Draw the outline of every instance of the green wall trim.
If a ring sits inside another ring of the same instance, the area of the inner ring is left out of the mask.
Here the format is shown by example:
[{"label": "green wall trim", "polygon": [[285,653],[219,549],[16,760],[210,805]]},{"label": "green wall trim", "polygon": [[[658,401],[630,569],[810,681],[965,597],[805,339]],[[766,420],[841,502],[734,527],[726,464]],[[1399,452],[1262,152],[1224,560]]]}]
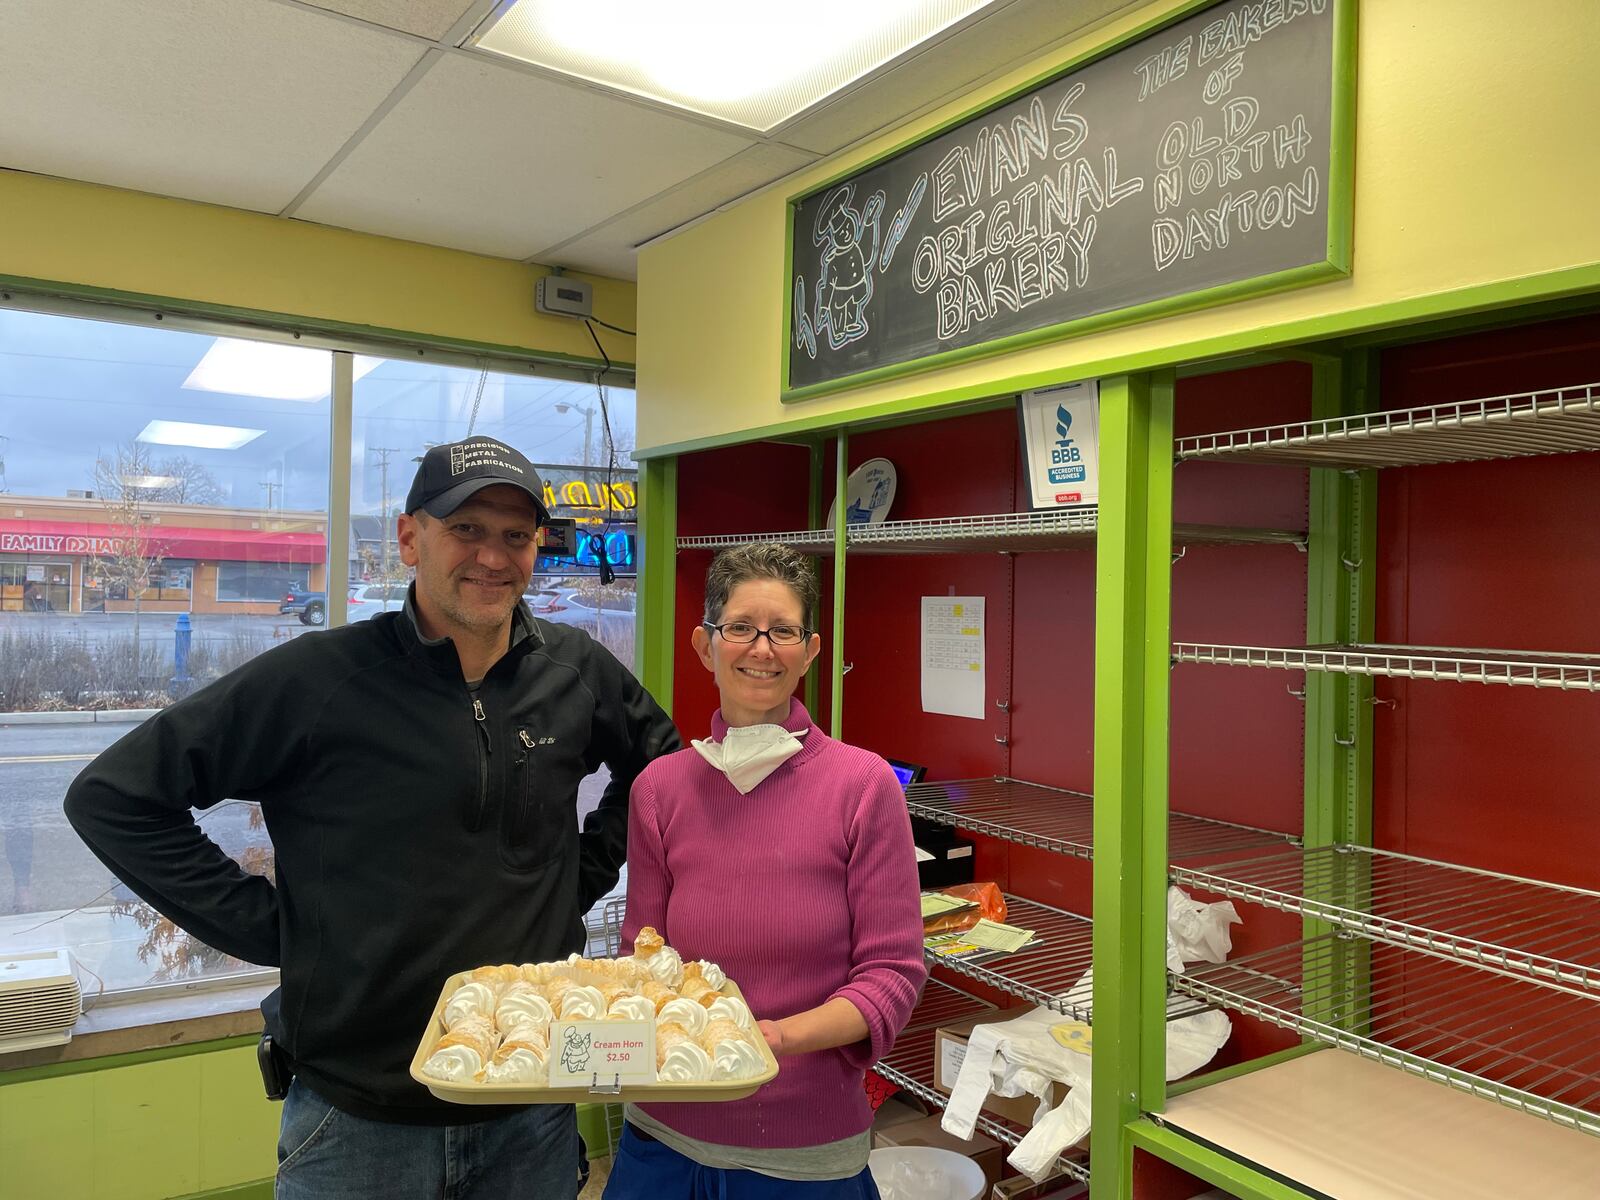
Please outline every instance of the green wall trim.
[{"label": "green wall trim", "polygon": [[1251,1074],[1256,1071],[1301,1057],[1307,1054],[1329,1048],[1323,1043],[1313,1041],[1217,1070],[1171,1083],[1167,1088],[1167,1095],[1169,1099],[1236,1078]]},{"label": "green wall trim", "polygon": [[[0,298],[10,301],[32,297],[136,309],[153,315],[159,313],[197,321],[217,321],[241,329],[257,328],[278,333],[307,334],[337,341],[342,339],[391,347],[399,355],[425,347],[457,356],[511,360],[531,365],[603,372],[604,360],[521,346],[483,342],[269,311],[75,284],[68,284],[0,274]],[[632,362],[612,360],[610,373],[632,376],[636,371]]]},{"label": "green wall trim", "polygon": [[269,1178],[227,1187],[189,1194],[174,1200],[273,1200],[275,1179]]},{"label": "green wall trim", "polygon": [[1184,0],[1175,7],[1143,21],[1112,40],[1094,46],[999,95],[973,105],[936,126],[903,139],[881,153],[851,165],[787,198],[785,208],[782,343],[779,359],[779,395],[783,403],[798,402],[849,389],[1097,331],[1188,312],[1348,276],[1351,270],[1354,217],[1354,184],[1357,0],[1334,0],[1326,257],[1324,261],[1078,318],[984,342],[798,387],[789,387],[793,334],[793,238],[795,209],[804,200],[1091,63],[1223,0]]},{"label": "green wall trim", "polygon": [[638,494],[638,531],[641,566],[639,573],[636,627],[635,670],[640,682],[669,716],[672,712],[674,663],[678,463],[676,457],[648,460],[641,465]]},{"label": "green wall trim", "polygon": [[259,1034],[248,1034],[233,1037],[158,1048],[117,1055],[90,1058],[0,1072],[0,1087],[46,1079],[70,1076],[214,1052],[247,1046],[254,1047],[259,1041]]},{"label": "green wall trim", "polygon": [[1495,311],[1537,303],[1548,316],[1553,304],[1572,309],[1592,307],[1600,290],[1600,262],[1278,324],[1265,324],[1223,335],[1173,342],[1149,349],[1091,359],[1077,365],[1022,372],[848,410],[833,410],[757,428],[743,429],[635,450],[636,461],[776,437],[919,414],[948,416],[956,407],[994,401],[996,397],[1062,382],[1157,369],[1241,355],[1263,354],[1309,343],[1318,343],[1424,323],[1429,336],[1443,336],[1460,328],[1480,327],[1487,313],[1496,325],[1519,319],[1515,312]]},{"label": "green wall trim", "polygon": [[1204,1143],[1150,1120],[1140,1120],[1128,1124],[1126,1132],[1132,1145],[1228,1191],[1240,1200],[1303,1200],[1316,1194],[1299,1188],[1275,1175],[1251,1166]]}]

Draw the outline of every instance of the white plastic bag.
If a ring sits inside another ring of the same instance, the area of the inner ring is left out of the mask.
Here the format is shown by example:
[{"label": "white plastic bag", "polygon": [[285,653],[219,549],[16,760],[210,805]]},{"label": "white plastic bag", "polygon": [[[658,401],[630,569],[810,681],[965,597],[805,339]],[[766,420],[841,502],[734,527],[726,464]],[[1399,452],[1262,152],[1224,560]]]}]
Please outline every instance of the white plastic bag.
[{"label": "white plastic bag", "polygon": [[1205,904],[1196,901],[1177,886],[1170,886],[1167,897],[1167,937],[1169,969],[1181,974],[1185,962],[1200,961],[1222,963],[1231,951],[1231,924],[1242,922],[1234,906],[1229,900]]}]

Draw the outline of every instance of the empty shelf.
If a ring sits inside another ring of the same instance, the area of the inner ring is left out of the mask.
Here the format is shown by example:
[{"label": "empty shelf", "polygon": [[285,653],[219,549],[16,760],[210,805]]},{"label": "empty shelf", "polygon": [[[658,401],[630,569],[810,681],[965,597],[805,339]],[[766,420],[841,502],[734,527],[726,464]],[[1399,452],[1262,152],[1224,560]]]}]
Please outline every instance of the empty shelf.
[{"label": "empty shelf", "polygon": [[1590,1134],[1600,1135],[1600,1043],[1593,1037],[1600,1006],[1593,996],[1550,985],[1533,983],[1406,948],[1362,942],[1343,935],[1327,935],[1216,964],[1194,964],[1186,974],[1170,976],[1171,985],[1184,995],[1248,1015],[1383,1064]]},{"label": "empty shelf", "polygon": [[1320,1050],[1170,1099],[1158,1122],[1186,1136],[1331,1200],[1416,1200],[1420,1197],[1484,1200],[1524,1197],[1542,1200],[1592,1200],[1600,1174],[1600,1142],[1388,1070],[1352,1055]]},{"label": "empty shelf", "polygon": [[1318,919],[1375,940],[1418,947],[1512,973],[1567,985],[1600,998],[1600,893],[1448,864],[1361,846],[1340,845],[1310,849],[1298,849],[1205,868],[1177,867],[1171,873],[1174,882]]},{"label": "empty shelf", "polygon": [[1310,671],[1429,680],[1590,691],[1600,690],[1600,656],[1590,655],[1386,645],[1322,645],[1302,647],[1272,647],[1174,643],[1174,659],[1179,662]]},{"label": "empty shelf", "polygon": [[[912,815],[1022,844],[1089,860],[1093,853],[1093,798],[1087,794],[1004,778],[915,783],[905,791]],[[1168,819],[1169,857],[1175,860],[1224,855],[1248,849],[1281,847],[1293,841],[1288,835],[1175,812]]]},{"label": "empty shelf", "polygon": [[[1097,509],[1087,507],[1038,512],[1008,513],[886,522],[848,526],[846,531],[848,551],[863,554],[959,554],[1094,549],[1097,533]],[[1305,545],[1306,535],[1303,531],[1181,524],[1173,526],[1173,545],[1253,545],[1266,544]],[[830,529],[781,532],[679,537],[678,549],[715,549],[758,541],[782,541],[808,553],[827,555],[834,552],[834,532]]]},{"label": "empty shelf", "polygon": [[1178,441],[1178,459],[1215,460],[1312,467],[1371,468],[1555,454],[1600,450],[1600,383],[1453,403],[1202,435]]}]

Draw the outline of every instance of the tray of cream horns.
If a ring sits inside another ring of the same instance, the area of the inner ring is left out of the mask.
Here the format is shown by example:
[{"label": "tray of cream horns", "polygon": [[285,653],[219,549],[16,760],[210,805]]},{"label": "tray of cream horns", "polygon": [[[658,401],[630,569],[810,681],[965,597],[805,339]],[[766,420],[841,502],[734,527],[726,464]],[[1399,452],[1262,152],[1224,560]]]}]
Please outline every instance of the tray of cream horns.
[{"label": "tray of cream horns", "polygon": [[410,1075],[442,1100],[471,1104],[579,1103],[600,1095],[609,1100],[652,1102],[713,1102],[745,1098],[778,1075],[778,1066],[737,986],[714,963],[686,962],[648,926],[639,932],[632,957],[587,960],[575,954],[563,962],[479,967],[448,978],[410,1067]]}]

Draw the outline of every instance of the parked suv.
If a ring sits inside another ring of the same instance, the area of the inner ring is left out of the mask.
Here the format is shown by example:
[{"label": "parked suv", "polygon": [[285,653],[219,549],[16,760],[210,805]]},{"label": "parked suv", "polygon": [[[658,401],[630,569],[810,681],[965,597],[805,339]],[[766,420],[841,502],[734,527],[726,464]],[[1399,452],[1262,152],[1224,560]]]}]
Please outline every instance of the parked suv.
[{"label": "parked suv", "polygon": [[286,593],[280,604],[280,614],[296,614],[302,624],[314,626],[323,626],[327,619],[326,593],[322,591],[308,591],[292,590]]}]

